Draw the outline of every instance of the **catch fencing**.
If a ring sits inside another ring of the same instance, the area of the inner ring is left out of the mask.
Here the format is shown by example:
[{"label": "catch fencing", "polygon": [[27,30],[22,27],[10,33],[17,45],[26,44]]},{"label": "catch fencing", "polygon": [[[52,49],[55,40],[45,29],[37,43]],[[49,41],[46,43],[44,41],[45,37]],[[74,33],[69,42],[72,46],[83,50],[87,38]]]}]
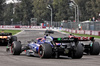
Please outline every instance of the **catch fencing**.
[{"label": "catch fencing", "polygon": [[[79,25],[80,24],[82,28],[82,30],[87,30],[100,31],[100,22],[95,22],[93,21],[89,22],[91,21],[87,21],[85,22],[78,22],[80,23],[76,22],[52,22],[52,26],[55,27],[63,27],[64,28],[78,30],[79,28],[78,24]],[[48,24],[51,24],[49,21]]]},{"label": "catch fencing", "polygon": [[[83,21],[85,22],[52,22],[52,27],[63,27],[64,28],[78,30],[79,28],[79,26],[77,25],[81,24],[82,30],[87,30],[100,31],[100,22],[90,21],[92,22],[88,21]],[[13,22],[14,23],[10,22],[6,22],[0,21],[0,25],[10,25],[8,26],[13,25],[22,25],[20,22],[15,22],[17,23]],[[50,21],[46,21],[46,22],[43,23],[46,24],[46,27],[48,27],[48,24],[47,26],[48,23],[50,28],[51,22]],[[23,24],[24,27],[26,25],[24,24]]]}]

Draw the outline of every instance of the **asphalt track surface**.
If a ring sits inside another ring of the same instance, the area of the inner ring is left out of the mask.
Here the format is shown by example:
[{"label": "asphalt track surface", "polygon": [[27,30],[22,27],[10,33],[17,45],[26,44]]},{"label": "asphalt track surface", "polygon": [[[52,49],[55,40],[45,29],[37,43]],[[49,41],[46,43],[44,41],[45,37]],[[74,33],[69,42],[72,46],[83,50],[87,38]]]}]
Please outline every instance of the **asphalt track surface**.
[{"label": "asphalt track surface", "polygon": [[[62,56],[58,59],[53,58],[45,59],[41,59],[38,57],[29,57],[25,55],[25,53],[24,51],[21,55],[17,56],[14,56],[10,53],[8,52],[7,54],[6,50],[6,46],[0,46],[0,66],[100,66],[100,55],[96,56],[95,54],[95,56],[89,55],[85,55],[80,59],[72,59],[65,56]],[[24,31],[18,35],[17,34],[18,40],[22,41],[22,44],[27,44],[27,41],[29,41],[33,39],[35,40],[35,39],[39,37],[43,37],[44,35],[44,31],[42,30],[37,30],[29,31],[31,30],[28,30]],[[61,34],[61,33],[56,32],[51,36],[58,37],[63,37],[66,35]],[[100,42],[99,38],[97,41],[98,41]]]}]

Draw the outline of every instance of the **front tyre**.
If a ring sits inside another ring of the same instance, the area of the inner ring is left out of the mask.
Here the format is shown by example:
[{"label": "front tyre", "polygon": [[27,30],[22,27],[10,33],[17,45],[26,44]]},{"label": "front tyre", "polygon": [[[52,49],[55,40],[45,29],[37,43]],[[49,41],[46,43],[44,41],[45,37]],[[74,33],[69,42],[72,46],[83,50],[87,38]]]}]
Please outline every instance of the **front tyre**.
[{"label": "front tyre", "polygon": [[22,47],[20,42],[16,41],[15,40],[12,44],[11,49],[12,54],[15,55],[20,55],[21,51],[21,47]]},{"label": "front tyre", "polygon": [[50,58],[52,55],[52,48],[50,44],[46,43],[42,44],[41,44],[39,48],[38,53],[41,59],[42,58]]}]

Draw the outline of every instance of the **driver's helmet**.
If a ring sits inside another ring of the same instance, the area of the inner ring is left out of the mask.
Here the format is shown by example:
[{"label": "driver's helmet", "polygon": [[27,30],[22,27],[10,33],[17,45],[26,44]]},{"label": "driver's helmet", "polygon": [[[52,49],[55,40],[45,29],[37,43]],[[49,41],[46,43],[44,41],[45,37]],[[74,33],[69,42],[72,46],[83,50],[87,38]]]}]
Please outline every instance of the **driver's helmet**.
[{"label": "driver's helmet", "polygon": [[71,34],[67,37],[71,38],[75,36],[74,35]]},{"label": "driver's helmet", "polygon": [[35,39],[39,42],[42,38],[40,37],[40,38]]},{"label": "driver's helmet", "polygon": [[45,36],[44,39],[45,37],[45,41],[49,42],[53,40],[53,37],[51,36]]},{"label": "driver's helmet", "polygon": [[72,36],[72,34],[69,35]]},{"label": "driver's helmet", "polygon": [[42,37],[35,39],[39,42],[44,42],[45,40],[45,38],[40,38]]}]

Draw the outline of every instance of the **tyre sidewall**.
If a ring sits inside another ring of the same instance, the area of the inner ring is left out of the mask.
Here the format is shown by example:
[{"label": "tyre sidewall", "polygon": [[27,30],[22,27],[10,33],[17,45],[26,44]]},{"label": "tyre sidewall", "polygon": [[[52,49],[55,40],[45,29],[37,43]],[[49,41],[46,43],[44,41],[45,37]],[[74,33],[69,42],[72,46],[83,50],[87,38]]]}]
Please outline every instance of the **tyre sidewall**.
[{"label": "tyre sidewall", "polygon": [[[42,44],[41,44],[39,48],[38,55],[39,53],[40,58],[50,58],[52,55],[52,48],[50,44],[46,43]],[[43,51],[42,50],[42,55],[40,55],[40,47],[41,47]]]},{"label": "tyre sidewall", "polygon": [[21,42],[15,41],[12,43],[13,48],[13,52],[12,50],[12,46],[11,48],[12,54],[15,55],[20,55],[21,51],[21,47],[22,47],[20,43]]},{"label": "tyre sidewall", "polygon": [[93,46],[90,46],[90,55],[99,55],[100,50],[100,46],[99,42],[95,42],[91,45]]},{"label": "tyre sidewall", "polygon": [[83,54],[83,47],[81,43],[78,43],[76,47],[76,49],[77,50],[73,51],[72,56],[73,59],[78,59],[82,58]]}]

